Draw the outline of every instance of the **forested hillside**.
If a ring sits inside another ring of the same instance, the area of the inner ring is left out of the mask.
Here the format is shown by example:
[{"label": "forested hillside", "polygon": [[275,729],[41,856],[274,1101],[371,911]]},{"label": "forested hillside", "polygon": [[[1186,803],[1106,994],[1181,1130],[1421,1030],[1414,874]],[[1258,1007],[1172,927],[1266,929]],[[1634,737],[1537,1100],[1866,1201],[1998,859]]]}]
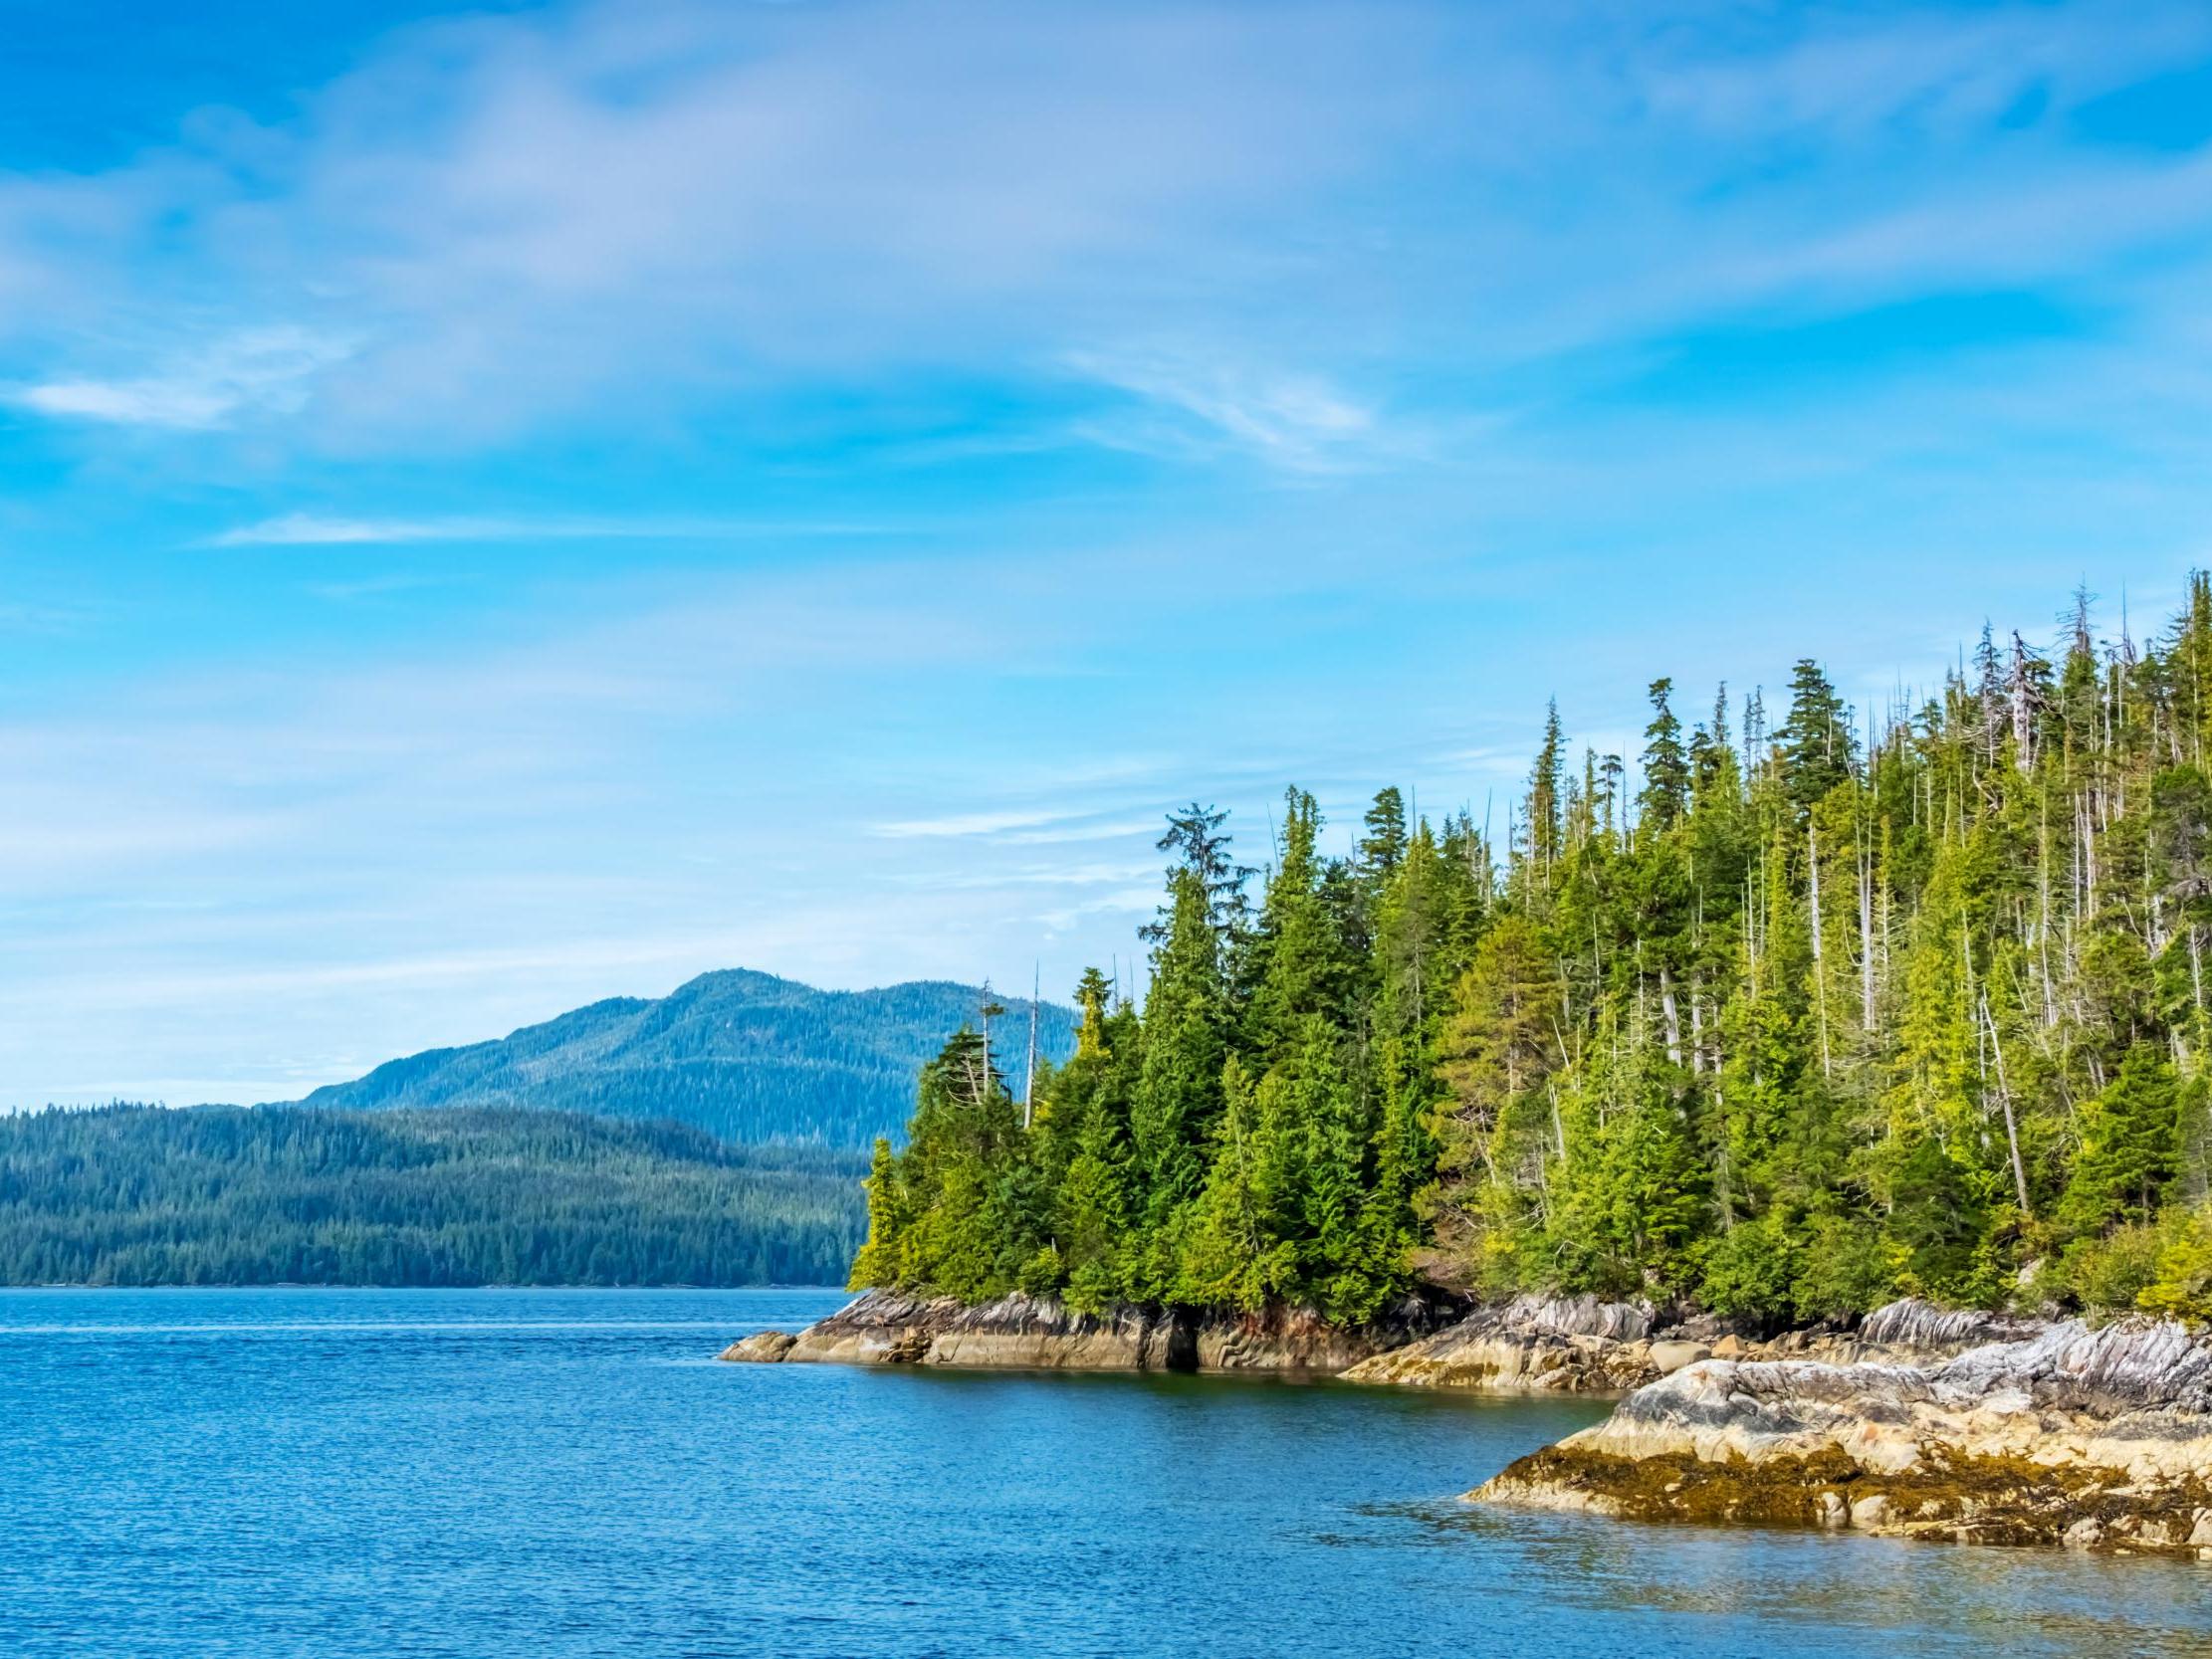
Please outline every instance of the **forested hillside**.
[{"label": "forested hillside", "polygon": [[[664,998],[604,1000],[493,1041],[395,1059],[356,1081],[317,1090],[302,1105],[346,1108],[515,1106],[693,1124],[735,1141],[811,1141],[832,1146],[864,1148],[878,1136],[895,1134],[912,1107],[915,1076],[950,1029],[977,1016],[985,991],[939,980],[854,992],[825,991],[758,972],[736,970],[703,974]],[[1038,1040],[1042,1055],[1063,1059],[1073,1047],[1073,1014],[1046,1003],[1039,1009]],[[1005,1029],[1025,1045],[1029,1003],[1003,998]]]},{"label": "forested hillside", "polygon": [[1670,680],[1652,684],[1641,755],[1575,754],[1554,714],[1501,846],[1464,816],[1409,824],[1398,789],[1381,791],[1343,856],[1326,856],[1314,798],[1292,788],[1255,908],[1220,814],[1191,808],[1161,842],[1174,856],[1143,1009],[1113,1004],[1096,973],[1085,980],[1079,1052],[1043,1083],[1032,1123],[1006,1092],[980,1037],[963,1032],[925,1073],[908,1150],[877,1147],[858,1284],[933,1285],[975,1299],[1019,1286],[1088,1308],[1121,1298],[1248,1308],[1285,1298],[1358,1321],[1424,1277],[1493,1295],[1529,1288],[1645,1295],[1775,1322],[1850,1315],[1906,1292],[1958,1304],[2139,1305],[2212,1315],[2206,949],[2212,927],[2212,584],[2193,577],[2185,613],[2151,641],[2104,634],[2083,594],[2049,650],[1985,630],[1970,663],[1917,706],[1871,719],[1846,707],[1817,661],[1798,661],[1777,704],[1718,691],[1685,726]]},{"label": "forested hillside", "polygon": [[0,1116],[0,1284],[582,1284],[586,1285],[835,1283],[861,1233],[858,1155],[815,1147],[735,1147],[692,1128],[508,1110],[363,1113],[285,1109],[115,1107]]}]

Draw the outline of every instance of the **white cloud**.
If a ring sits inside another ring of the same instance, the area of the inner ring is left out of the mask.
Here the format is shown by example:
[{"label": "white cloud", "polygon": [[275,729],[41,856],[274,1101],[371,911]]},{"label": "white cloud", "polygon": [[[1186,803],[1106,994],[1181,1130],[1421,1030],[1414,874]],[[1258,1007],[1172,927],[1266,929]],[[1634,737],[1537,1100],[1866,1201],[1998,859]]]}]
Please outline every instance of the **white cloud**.
[{"label": "white cloud", "polygon": [[1128,888],[1039,915],[1034,920],[1051,933],[1065,933],[1094,918],[1145,915],[1155,911],[1161,902],[1161,891],[1156,886]]},{"label": "white cloud", "polygon": [[998,892],[1017,888],[1125,886],[1133,881],[1149,880],[1156,874],[1156,865],[1115,864],[1002,866],[994,863],[961,872],[927,871],[899,878],[899,885],[925,890],[951,892]]},{"label": "white cloud", "polygon": [[[1174,424],[1093,421],[1087,429],[1095,436],[1135,448],[1189,452],[1196,444],[1224,444],[1291,472],[1320,473],[1339,471],[1374,453],[1380,434],[1377,414],[1318,375],[1257,371],[1171,355],[1074,354],[1068,359],[1071,368],[1186,419]],[[1200,430],[1195,439],[1188,422],[1195,422]]]},{"label": "white cloud", "polygon": [[585,539],[710,539],[740,536],[832,537],[882,535],[896,527],[882,522],[664,518],[370,518],[292,513],[234,527],[208,538],[201,544],[212,547],[357,545]]},{"label": "white cloud", "polygon": [[51,417],[120,425],[197,429],[218,427],[244,415],[294,414],[307,402],[314,376],[351,354],[347,343],[296,325],[238,330],[185,353],[149,374],[108,378],[54,378],[19,385],[0,395],[20,407]]},{"label": "white cloud", "polygon": [[930,818],[886,822],[871,826],[869,834],[886,839],[956,838],[997,835],[1005,831],[1028,830],[1063,822],[1066,815],[1048,811],[1006,810],[954,814]]},{"label": "white cloud", "polygon": [[1006,845],[1036,846],[1074,844],[1139,836],[1156,837],[1162,829],[1163,818],[1157,813],[1149,817],[1137,818],[1122,817],[1104,821],[1055,825],[1044,827],[1011,830],[995,838]]},{"label": "white cloud", "polygon": [[[660,406],[752,388],[795,365],[813,373],[1059,348],[1075,314],[1102,319],[1146,310],[1140,291],[1199,248],[1221,243],[1218,216],[1296,200],[1371,160],[1419,78],[1427,29],[1416,7],[1359,15],[1335,5],[1296,5],[1258,20],[1233,3],[1049,10],[1007,0],[783,8],[650,1],[429,24],[398,33],[283,122],[196,121],[177,146],[112,173],[58,184],[0,180],[0,248],[98,291],[67,334],[52,315],[39,354],[72,364],[19,390],[21,405],[55,417],[206,429],[267,412],[307,416],[299,436],[411,447],[507,433],[593,412],[610,386]],[[222,364],[258,335],[321,335],[336,323],[356,342],[340,374],[319,361],[273,375]],[[186,363],[87,370],[80,359],[111,357],[118,324]],[[1261,418],[1308,428],[1333,416],[1316,402]]]},{"label": "white cloud", "polygon": [[[2149,245],[2202,227],[2204,192],[2149,157],[2065,151],[2049,132],[1997,133],[1998,114],[2034,95],[2057,112],[2204,47],[2201,5],[1979,9],[1967,19],[1816,10],[1755,21],[1718,6],[1657,25],[1638,7],[1145,3],[1076,9],[988,0],[798,8],[642,0],[430,24],[395,34],[279,123],[196,118],[174,146],[98,176],[0,179],[1,347],[42,365],[0,396],[54,420],[171,430],[249,429],[273,443],[439,452],[554,425],[745,405],[774,433],[778,391],[954,368],[1005,379],[1071,365],[1133,406],[1055,408],[1022,428],[943,435],[945,446],[1017,453],[1040,434],[1204,461],[1234,455],[1303,478],[1477,447],[1483,434],[1413,420],[1405,380],[1440,375],[1465,394],[1491,372],[1761,304],[1846,305],[1920,285],[2076,270],[2096,251]],[[390,539],[447,538],[395,522]]]}]

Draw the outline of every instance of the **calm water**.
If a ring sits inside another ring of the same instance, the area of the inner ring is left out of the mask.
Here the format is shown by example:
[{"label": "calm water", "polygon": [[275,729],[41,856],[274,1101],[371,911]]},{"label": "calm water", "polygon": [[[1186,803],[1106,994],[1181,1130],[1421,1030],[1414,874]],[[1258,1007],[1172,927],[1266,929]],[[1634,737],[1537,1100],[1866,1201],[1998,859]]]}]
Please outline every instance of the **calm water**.
[{"label": "calm water", "polygon": [[1593,1407],[1195,1378],[1025,1377],[714,1363],[720,1346],[751,1329],[803,1324],[841,1299],[814,1292],[0,1292],[0,1654],[468,1656],[1080,1654],[1697,1655],[2204,1655],[2212,1650],[2212,1568],[1781,1534],[1712,1534],[1467,1510],[1452,1497],[1518,1454],[1590,1418]]}]

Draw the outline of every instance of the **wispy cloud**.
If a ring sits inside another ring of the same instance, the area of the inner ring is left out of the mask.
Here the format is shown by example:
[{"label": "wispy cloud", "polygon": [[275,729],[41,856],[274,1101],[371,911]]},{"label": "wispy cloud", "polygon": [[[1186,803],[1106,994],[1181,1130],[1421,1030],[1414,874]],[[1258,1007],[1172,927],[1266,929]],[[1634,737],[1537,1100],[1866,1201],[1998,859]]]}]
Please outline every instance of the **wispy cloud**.
[{"label": "wispy cloud", "polygon": [[568,540],[703,540],[739,537],[859,537],[891,534],[898,526],[882,522],[641,517],[481,518],[465,516],[416,518],[371,518],[292,513],[230,528],[200,542],[208,547],[394,545],[416,543]]},{"label": "wispy cloud", "polygon": [[[0,178],[0,413],[19,465],[0,501],[5,561],[0,1097],[47,1078],[212,1077],[229,1063],[317,1074],[738,960],[832,983],[1028,969],[1044,909],[1046,982],[1119,949],[1156,900],[1160,809],[1217,798],[1257,862],[1286,779],[1320,791],[1335,851],[1383,780],[1504,820],[1554,691],[1574,735],[1632,755],[1643,685],[1673,673],[1687,721],[1723,675],[1743,690],[1812,650],[1853,686],[1890,681],[1899,589],[1968,633],[1985,607],[2040,627],[2086,557],[2107,592],[2187,567],[2212,488],[2212,166],[2202,137],[2124,144],[2081,118],[2090,102],[2212,57],[2204,0],[1648,8],[1607,0],[1129,0],[1106,8],[958,0],[732,6],[712,0],[578,0],[479,12],[345,45],[346,73],[295,92],[289,41],[236,71],[260,116],[180,111],[170,142],[70,148]],[[1995,295],[2082,326],[2004,334]],[[143,126],[144,79],[96,86]],[[632,971],[622,941],[669,941]]]},{"label": "wispy cloud", "polygon": [[1150,418],[1131,421],[1094,420],[1085,426],[1091,436],[1126,447],[1182,454],[1226,446],[1271,465],[1296,473],[1336,473],[1373,456],[1382,437],[1377,413],[1319,375],[1260,371],[1167,355],[1138,356],[1077,352],[1068,357],[1069,367],[1144,402]]},{"label": "wispy cloud", "polygon": [[252,433],[261,443],[452,452],[534,433],[747,405],[769,426],[795,385],[845,396],[885,371],[971,373],[988,404],[1011,381],[1049,388],[1071,369],[1111,395],[1105,408],[1053,408],[1036,429],[935,435],[947,453],[1038,453],[1074,438],[1144,455],[1259,463],[1289,478],[1321,479],[1469,447],[1458,429],[1414,421],[1409,383],[1440,379],[1464,399],[1502,374],[1520,406],[1546,401],[1508,372],[1757,306],[1847,307],[1923,285],[2079,270],[2099,252],[2159,247],[2202,229],[2204,191],[2159,158],[2065,146],[2066,122],[2087,101],[2207,47],[2202,5],[1973,7],[1935,15],[1807,8],[1751,24],[1704,7],[1666,25],[1602,0],[1556,6],[1132,4],[1090,11],[985,0],[795,8],[658,0],[648,27],[611,2],[404,29],[282,121],[204,120],[133,165],[63,179],[0,179],[0,273],[37,303],[11,306],[0,346],[43,368],[6,379],[13,407],[81,425]]},{"label": "wispy cloud", "polygon": [[[789,9],[658,0],[645,27],[634,6],[608,3],[423,25],[394,35],[284,122],[200,121],[171,148],[123,169],[42,188],[19,214],[0,188],[0,256],[96,285],[100,307],[36,343],[68,367],[20,386],[18,405],[56,418],[207,429],[270,414],[303,417],[284,437],[406,448],[495,439],[598,414],[609,389],[646,408],[684,407],[795,369],[832,380],[857,368],[999,356],[1010,344],[1041,361],[1065,343],[1073,313],[1132,314],[1128,280],[1218,242],[1217,216],[1280,203],[1368,164],[1414,91],[1433,24],[1397,0],[1384,27],[1341,6],[1295,6],[1259,22],[1235,5],[1138,3],[1099,10],[1042,10],[1010,0]],[[1321,392],[1227,393],[1258,436],[1324,427],[1346,415]],[[157,344],[148,368],[83,369],[116,326]],[[298,348],[337,324],[351,336],[342,366]]]},{"label": "wispy cloud", "polygon": [[879,838],[898,840],[994,836],[1010,831],[1027,831],[1065,821],[1065,815],[1051,811],[1029,810],[967,812],[929,818],[890,821],[871,825],[869,833]]},{"label": "wispy cloud", "polygon": [[242,416],[295,414],[307,401],[314,376],[351,355],[349,343],[297,326],[277,326],[234,331],[186,352],[148,373],[133,376],[55,378],[19,384],[0,394],[16,406],[50,417],[126,426],[190,429],[212,429]]},{"label": "wispy cloud", "polygon": [[1160,905],[1160,890],[1156,887],[1131,887],[1041,914],[1034,920],[1050,933],[1065,933],[1097,918],[1146,915]]},{"label": "wispy cloud", "polygon": [[1004,845],[1033,846],[1076,844],[1144,835],[1148,838],[1158,836],[1162,827],[1162,816],[1140,818],[1120,817],[1097,822],[1064,823],[1043,827],[1010,830],[995,838]]}]

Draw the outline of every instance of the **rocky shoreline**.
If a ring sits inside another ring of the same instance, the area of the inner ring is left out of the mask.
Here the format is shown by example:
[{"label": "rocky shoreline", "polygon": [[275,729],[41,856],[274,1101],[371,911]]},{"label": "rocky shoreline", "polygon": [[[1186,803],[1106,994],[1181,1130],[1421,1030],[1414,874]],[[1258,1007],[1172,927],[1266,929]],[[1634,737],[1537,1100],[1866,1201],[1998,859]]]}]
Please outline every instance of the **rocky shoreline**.
[{"label": "rocky shoreline", "polygon": [[984,1306],[876,1289],[799,1333],[763,1332],[735,1342],[720,1357],[735,1361],[936,1365],[982,1369],[1261,1373],[1483,1393],[1623,1395],[1608,1420],[1520,1459],[1468,1496],[1474,1500],[1647,1520],[1781,1525],[1976,1543],[2043,1544],[2212,1559],[2212,1337],[2172,1323],[2131,1318],[2101,1329],[1896,1302],[1850,1329],[1796,1330],[1763,1341],[1708,1318],[1674,1319],[1647,1305],[1529,1296],[1481,1309],[1416,1300],[1361,1331],[1335,1330],[1309,1309],[1215,1315],[1132,1307],[1084,1316],[1050,1300],[1015,1295]]},{"label": "rocky shoreline", "polygon": [[1097,1315],[1076,1314],[1053,1300],[1017,1295],[980,1306],[877,1289],[795,1335],[766,1331],[733,1344],[720,1358],[756,1362],[913,1363],[984,1369],[1268,1372],[1304,1376],[1337,1375],[1432,1329],[1438,1317],[1430,1304],[1414,1302],[1373,1326],[1348,1331],[1332,1327],[1310,1310],[1280,1307],[1259,1315],[1198,1315],[1188,1311],[1125,1306]]},{"label": "rocky shoreline", "polygon": [[1945,1312],[1917,1302],[1901,1302],[1880,1310],[1855,1330],[1810,1329],[1762,1340],[1708,1316],[1672,1319],[1644,1304],[1610,1303],[1591,1298],[1521,1298],[1475,1311],[1444,1330],[1377,1354],[1346,1371],[1346,1380],[1504,1394],[1620,1394],[1711,1358],[1734,1362],[1817,1358],[1845,1364],[1874,1359],[1920,1360],[1950,1356],[1968,1347],[2029,1329],[2023,1323],[1976,1313]]},{"label": "rocky shoreline", "polygon": [[1411,1300],[1372,1325],[1350,1331],[1332,1327],[1309,1309],[1274,1308],[1255,1315],[1122,1306],[1096,1315],[1076,1314],[1054,1300],[1015,1295],[985,1305],[873,1289],[799,1333],[765,1332],[735,1342],[720,1357],[755,1362],[914,1363],[999,1369],[1280,1372],[1368,1383],[1503,1394],[1623,1394],[1701,1361],[1925,1361],[1949,1357],[1969,1347],[2033,1332],[2033,1324],[1905,1302],[1879,1311],[1854,1331],[1797,1330],[1764,1342],[1709,1318],[1680,1319],[1644,1304],[1526,1296],[1483,1308],[1438,1300]]},{"label": "rocky shoreline", "polygon": [[2212,1558],[2212,1339],[2172,1323],[2130,1318],[2094,1331],[2073,1320],[1970,1347],[1941,1361],[1701,1360],[1630,1394],[1606,1421],[1519,1460],[1470,1495],[1471,1499],[1646,1520],[1785,1525],[1974,1543],[2067,1545],[2075,1548]]},{"label": "rocky shoreline", "polygon": [[1095,1315],[1073,1313],[1054,1300],[1015,1295],[985,1305],[873,1289],[799,1333],[763,1332],[734,1343],[720,1357],[753,1362],[912,1363],[995,1369],[1276,1372],[1368,1383],[1505,1394],[1622,1394],[1703,1360],[1929,1360],[2030,1329],[2016,1322],[1901,1303],[1877,1313],[1855,1331],[1805,1331],[1760,1342],[1709,1318],[1682,1320],[1643,1304],[1526,1296],[1488,1307],[1414,1298],[1367,1327],[1343,1331],[1308,1309],[1273,1308],[1256,1315],[1123,1306]]}]

